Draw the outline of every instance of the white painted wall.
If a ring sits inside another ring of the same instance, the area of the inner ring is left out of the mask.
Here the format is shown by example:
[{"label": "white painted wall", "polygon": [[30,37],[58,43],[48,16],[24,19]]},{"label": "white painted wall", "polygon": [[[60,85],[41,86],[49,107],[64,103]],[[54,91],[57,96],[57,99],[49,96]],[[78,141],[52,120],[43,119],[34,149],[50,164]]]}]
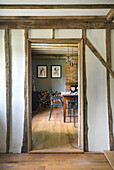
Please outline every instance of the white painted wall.
[{"label": "white painted wall", "polygon": [[62,39],[67,38],[82,38],[82,30],[80,29],[55,29],[55,38],[64,38]]},{"label": "white painted wall", "polygon": [[[111,77],[110,82],[111,82],[110,86],[111,94],[111,105],[112,109],[113,121],[113,136],[114,134],[114,79],[110,76]],[[113,72],[114,70],[114,29],[112,30],[111,31],[111,57],[112,67]]]},{"label": "white painted wall", "polygon": [[30,29],[28,35],[29,38],[52,38],[52,29]]},{"label": "white painted wall", "polygon": [[11,137],[10,144],[10,152],[16,153],[21,152],[21,149],[23,137],[24,113],[24,82],[25,64],[25,57],[24,38],[24,30],[10,30],[10,47],[11,53],[10,53],[12,61],[12,99],[12,105],[11,124],[11,130],[10,139]]},{"label": "white painted wall", "polygon": [[[107,104],[106,97],[107,99],[106,88],[106,71],[104,67],[97,59],[91,51],[86,46],[87,77],[87,88],[88,110],[88,121],[89,129],[88,133],[89,141],[89,151],[100,151],[109,149],[108,128]],[[24,39],[24,30],[11,30],[10,33],[11,38],[10,43],[11,54],[12,62],[12,104],[11,127],[11,135],[10,148],[10,152],[21,152],[22,141],[23,135],[24,111],[24,78],[25,66]],[[105,30],[87,30],[87,36],[103,57],[106,60],[106,53],[105,34]],[[71,30],[56,30],[56,38],[73,38],[73,34],[77,38],[81,37],[81,30]],[[35,38],[46,38],[51,37],[51,32],[43,32],[39,34],[39,30],[29,30],[29,38]],[[1,103],[6,100],[3,93],[0,97],[0,103],[2,105],[2,115],[0,111],[0,119],[2,117],[3,122],[5,126],[2,127],[6,128],[6,124],[5,107],[5,103]],[[4,62],[4,50],[3,46],[0,46],[0,67],[0,78],[2,75],[4,81],[4,76],[3,76],[5,69],[3,66]],[[113,117],[114,115],[114,80],[111,79],[111,98],[113,113]],[[6,130],[2,131],[2,140],[0,140],[0,146],[5,152],[5,138],[4,133],[5,135]],[[111,37],[112,45],[112,61],[113,63],[112,66],[114,70],[114,50],[113,46],[114,42],[114,30],[112,30],[112,39]],[[3,41],[4,35],[2,29],[0,32],[0,41]],[[0,84],[0,90],[1,88],[1,82]],[[3,85],[5,85],[3,80]],[[2,60],[2,65],[1,63]],[[1,94],[1,89],[0,92]]]},{"label": "white painted wall", "polygon": [[[108,150],[109,148],[109,143],[108,122],[107,103],[106,97],[107,99],[106,86],[106,70],[96,57],[90,50],[87,46],[86,48],[86,60],[87,66],[86,64],[87,80],[87,90],[88,110],[88,129],[89,127],[88,133],[89,147],[89,151],[99,151]],[[105,60],[106,58],[106,51],[105,34],[105,30],[87,30],[87,36],[88,38],[99,52],[102,56]]]},{"label": "white painted wall", "polygon": [[5,152],[6,152],[6,134],[7,130],[6,115],[6,89],[5,74],[5,42],[4,40],[5,36],[5,32],[4,30],[0,30],[0,153]]}]

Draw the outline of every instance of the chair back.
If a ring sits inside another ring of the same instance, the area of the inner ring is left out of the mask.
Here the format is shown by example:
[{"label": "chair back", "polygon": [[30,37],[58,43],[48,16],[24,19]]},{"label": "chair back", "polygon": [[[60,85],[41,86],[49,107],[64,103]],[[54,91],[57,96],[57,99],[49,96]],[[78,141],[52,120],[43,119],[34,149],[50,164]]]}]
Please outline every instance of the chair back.
[{"label": "chair back", "polygon": [[52,104],[52,100],[53,98],[51,93],[47,88],[47,90],[49,93],[51,101],[51,105]]}]

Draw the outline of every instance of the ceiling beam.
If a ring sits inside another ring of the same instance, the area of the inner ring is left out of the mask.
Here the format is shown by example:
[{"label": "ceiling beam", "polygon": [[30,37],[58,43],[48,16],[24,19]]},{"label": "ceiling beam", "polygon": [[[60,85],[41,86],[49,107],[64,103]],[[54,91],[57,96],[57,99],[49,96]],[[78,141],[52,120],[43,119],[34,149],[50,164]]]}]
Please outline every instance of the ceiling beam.
[{"label": "ceiling beam", "polygon": [[0,29],[80,29],[84,28],[91,29],[102,29],[107,28],[114,29],[114,23],[104,22],[97,22],[97,21],[95,22],[94,20],[89,22],[87,21],[78,21],[74,19],[47,19],[31,20],[25,21],[23,20],[19,21],[18,19],[13,22],[12,23],[12,19],[6,20],[2,19],[2,21],[0,18]]},{"label": "ceiling beam", "polygon": [[72,19],[78,22],[92,22],[90,21],[95,22],[105,22],[106,20],[106,16],[0,16],[0,22],[10,22],[8,21],[13,22],[17,22],[18,19],[18,22],[29,22],[41,20],[50,20],[54,19],[55,21],[55,19],[60,20],[65,20],[63,19],[68,20],[72,20]]},{"label": "ceiling beam", "polygon": [[114,18],[114,9],[111,9],[108,14],[107,13],[106,19],[108,22],[112,22]]},{"label": "ceiling beam", "polygon": [[105,9],[110,8],[108,9],[113,8],[114,8],[114,4],[72,4],[68,5],[70,4],[66,5],[67,4],[59,5],[38,5],[32,4],[34,5],[26,4],[28,5],[18,4],[17,5],[11,4],[8,5],[2,4],[0,5],[0,9]]}]

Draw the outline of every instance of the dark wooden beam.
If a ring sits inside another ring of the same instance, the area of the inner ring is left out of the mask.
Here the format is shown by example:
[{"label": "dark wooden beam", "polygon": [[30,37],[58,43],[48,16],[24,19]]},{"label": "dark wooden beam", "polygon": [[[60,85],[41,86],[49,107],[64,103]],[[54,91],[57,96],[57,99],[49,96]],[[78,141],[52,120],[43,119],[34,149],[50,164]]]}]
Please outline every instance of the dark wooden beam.
[{"label": "dark wooden beam", "polygon": [[52,39],[55,39],[55,29],[52,29]]},{"label": "dark wooden beam", "polygon": [[10,67],[10,61],[9,46],[9,30],[5,30],[5,62],[6,78],[6,107],[7,123],[7,129],[6,144],[6,150],[7,154],[9,152],[10,140],[10,121],[11,105],[11,88],[10,86],[11,84],[10,79],[11,81],[10,75],[11,77],[10,72],[11,74]]},{"label": "dark wooden beam", "polygon": [[47,19],[29,20],[31,19],[27,20],[22,20],[14,19],[16,20],[10,19],[0,19],[0,29],[84,29],[82,28],[91,29],[102,29],[107,28],[114,29],[114,23],[106,22],[88,21],[90,22],[86,21],[78,21],[74,19]]},{"label": "dark wooden beam", "polygon": [[28,117],[27,113],[28,115],[27,104],[27,44],[28,34],[28,30],[26,29],[24,34],[25,48],[25,72],[24,87],[24,91],[25,105],[24,120],[24,127],[23,136],[23,140],[22,153],[27,153],[28,151]]},{"label": "dark wooden beam", "polygon": [[28,40],[32,43],[37,43],[44,44],[44,42],[47,44],[76,44],[80,42],[81,38],[77,38],[79,39],[30,39]]},{"label": "dark wooden beam", "polygon": [[87,108],[88,104],[87,99],[87,87],[86,72],[86,66],[85,51],[86,37],[86,29],[82,29],[82,33],[83,43],[83,101],[84,115],[84,151],[86,151],[87,153],[88,149],[88,129],[87,114]]},{"label": "dark wooden beam", "polygon": [[114,74],[113,70],[112,70],[110,65],[106,62],[105,61],[100,54],[92,44],[88,39],[87,37],[86,39],[86,43],[87,45],[93,53],[105,67],[107,69],[108,69],[109,72],[114,79]]},{"label": "dark wooden beam", "polygon": [[83,21],[88,22],[86,21],[90,22],[89,21],[105,22],[106,20],[106,16],[0,16],[0,20],[12,20],[10,21],[15,22],[17,19],[20,23],[23,19],[23,21],[27,21],[28,22],[30,20],[37,20],[41,19],[43,20],[47,19],[45,20],[58,19],[62,20],[65,19],[69,19],[67,20],[71,19],[69,20],[75,19],[77,21]]},{"label": "dark wooden beam", "polygon": [[[107,70],[107,98],[108,112],[108,118],[109,132],[110,149],[110,150],[114,150],[114,144],[113,129],[113,124],[112,111],[110,97],[110,75],[108,69]],[[106,29],[106,54],[107,62],[110,66],[111,68],[111,38],[110,29]]]},{"label": "dark wooden beam", "polygon": [[111,9],[108,14],[107,13],[106,19],[108,22],[112,22],[114,18],[114,9]]},{"label": "dark wooden beam", "polygon": [[106,3],[108,4],[71,4],[65,5],[67,4],[59,5],[38,5],[34,4],[30,5],[26,4],[27,5],[20,4],[14,5],[15,4],[4,5],[6,4],[1,5],[3,4],[0,5],[0,9],[105,9],[110,8],[108,9],[113,8],[114,8],[114,4],[110,4]]}]

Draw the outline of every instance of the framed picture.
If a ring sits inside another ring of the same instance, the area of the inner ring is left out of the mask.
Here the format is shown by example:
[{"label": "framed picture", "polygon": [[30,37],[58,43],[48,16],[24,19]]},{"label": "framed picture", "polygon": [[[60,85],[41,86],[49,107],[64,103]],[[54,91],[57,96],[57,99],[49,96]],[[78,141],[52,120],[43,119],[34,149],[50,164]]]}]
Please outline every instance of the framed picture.
[{"label": "framed picture", "polygon": [[51,78],[61,78],[62,76],[62,66],[60,65],[52,65],[51,68]]},{"label": "framed picture", "polygon": [[37,65],[37,77],[40,78],[47,78],[47,65]]}]

